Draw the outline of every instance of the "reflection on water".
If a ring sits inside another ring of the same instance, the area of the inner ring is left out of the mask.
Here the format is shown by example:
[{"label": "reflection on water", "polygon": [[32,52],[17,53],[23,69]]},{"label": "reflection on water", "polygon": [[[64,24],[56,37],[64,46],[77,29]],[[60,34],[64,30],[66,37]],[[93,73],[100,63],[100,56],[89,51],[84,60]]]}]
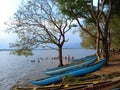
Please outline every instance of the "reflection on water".
[{"label": "reflection on water", "polygon": [[[16,83],[20,83],[24,82],[24,80],[28,82],[29,84],[29,80],[34,79],[39,79],[43,77],[45,77],[45,75],[43,75],[42,71],[46,70],[48,68],[56,67],[58,64],[57,55],[57,51],[53,50],[41,50],[37,51],[34,51],[34,55],[33,56],[25,57],[23,56],[9,55],[9,51],[0,51],[0,90],[9,90],[11,86],[12,86]],[[93,50],[77,49],[64,49],[63,52],[63,56],[64,62],[65,64],[68,60],[68,56],[69,58],[70,59],[75,58],[79,58],[83,57],[87,55],[94,54],[95,51]]]}]

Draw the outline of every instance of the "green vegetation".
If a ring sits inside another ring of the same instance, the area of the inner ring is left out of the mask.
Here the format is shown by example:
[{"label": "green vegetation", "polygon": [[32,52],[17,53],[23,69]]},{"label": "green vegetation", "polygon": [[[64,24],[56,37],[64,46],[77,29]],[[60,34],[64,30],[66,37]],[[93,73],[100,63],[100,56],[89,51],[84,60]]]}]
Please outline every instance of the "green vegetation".
[{"label": "green vegetation", "polygon": [[[120,36],[120,23],[119,25],[120,21],[120,16],[118,15],[113,15],[110,21],[110,46],[111,50],[113,48],[120,48],[119,42],[120,44],[120,38],[119,40]],[[95,50],[95,44],[96,42],[94,38],[93,38],[88,34],[83,31],[82,32],[81,30],[80,35],[82,38],[81,46],[85,48],[94,48]],[[91,28],[90,26],[88,27],[90,32],[94,34],[95,36],[96,33],[93,26],[91,24]]]},{"label": "green vegetation", "polygon": [[[62,59],[62,48],[64,44],[64,43],[68,41],[65,36],[67,32],[71,29],[71,24],[72,20],[68,19],[66,16],[62,15],[58,9],[58,8],[55,3],[50,0],[31,0],[27,2],[28,3],[22,2],[21,5],[15,14],[13,18],[12,22],[10,22],[9,27],[7,31],[10,32],[16,33],[18,35],[18,39],[15,43],[11,43],[10,46],[12,48],[17,48],[18,50],[12,53],[19,55],[24,55],[29,56],[27,55],[32,55],[32,50],[33,50],[41,46],[42,47],[48,47],[54,49],[55,49],[58,51],[59,65],[60,66],[64,65],[63,64]],[[57,48],[52,47],[48,44],[53,44],[57,46]]]},{"label": "green vegetation", "polygon": [[[78,29],[78,27],[81,33],[82,41],[81,45],[86,48],[95,48],[96,50],[96,55],[100,58],[104,57],[105,59],[106,57],[108,62],[109,60],[109,52],[110,48],[119,48],[119,42],[120,44],[119,36],[120,38],[119,30],[120,24],[119,26],[120,16],[119,18],[120,12],[120,6],[119,8],[120,1],[118,0],[97,0],[97,5],[94,5],[94,0],[36,0],[29,0],[27,3],[23,2],[18,10],[15,14],[12,21],[9,25],[11,27],[7,30],[14,33],[18,34],[18,41],[15,42],[10,45],[13,49],[14,47],[18,49],[15,53],[19,55],[30,55],[32,54],[32,50],[41,46],[45,47],[49,44],[53,44],[57,46],[57,48],[53,48],[59,51],[58,52],[59,62],[59,66],[63,65],[62,58],[62,47],[64,43],[68,41],[65,37],[67,32],[73,27]],[[76,24],[71,24],[74,19],[78,23]]]},{"label": "green vegetation", "polygon": [[76,83],[80,81],[80,78],[77,77],[77,78],[70,75],[66,76],[63,80],[63,83],[74,83],[72,82]]},{"label": "green vegetation", "polygon": [[111,48],[116,48],[114,49],[120,48],[120,38],[119,40],[120,36],[120,16],[118,15],[114,15],[111,20],[110,24],[111,34]]},{"label": "green vegetation", "polygon": [[[106,60],[109,61],[109,54],[111,39],[110,35],[111,33],[110,25],[110,21],[112,17],[112,15],[118,14],[119,9],[118,8],[120,7],[116,7],[116,3],[120,3],[118,0],[112,1],[114,0],[99,0],[97,1],[97,5],[94,5],[94,0],[59,0],[55,1],[58,2],[59,6],[59,8],[63,14],[69,16],[67,17],[71,18],[77,22],[79,27],[82,32],[82,41],[83,39],[82,46],[83,46],[87,48],[94,48],[96,49],[96,53],[99,58],[103,57],[108,59]],[[87,43],[88,45],[88,46],[86,45]],[[82,23],[81,21],[82,18]]]}]

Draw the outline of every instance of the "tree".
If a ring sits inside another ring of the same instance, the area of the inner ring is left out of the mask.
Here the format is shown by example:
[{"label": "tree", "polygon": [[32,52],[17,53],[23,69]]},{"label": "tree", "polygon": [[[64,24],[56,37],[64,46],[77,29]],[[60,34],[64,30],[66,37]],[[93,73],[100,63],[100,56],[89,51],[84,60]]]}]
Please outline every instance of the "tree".
[{"label": "tree", "polygon": [[[82,30],[88,34],[95,39],[96,39],[96,53],[99,58],[103,57],[107,59],[108,62],[109,58],[109,52],[110,38],[109,23],[111,15],[111,9],[112,11],[111,2],[112,4],[111,0],[97,0],[97,5],[94,5],[94,0],[59,0],[55,1],[58,2],[60,9],[62,13],[77,21],[77,22],[81,29]],[[88,24],[84,23],[85,25],[82,25],[81,21],[80,23],[80,18],[81,18],[85,21],[89,21],[89,23],[93,24],[96,31],[96,35],[95,35],[89,31],[90,30],[86,28],[85,24],[86,26]]]},{"label": "tree", "polygon": [[[120,42],[119,37],[120,39],[120,26],[119,22],[120,24],[120,19],[119,15],[113,15],[110,21],[110,34],[111,32],[110,37],[110,46],[111,50],[113,48],[120,48],[119,44]],[[94,39],[88,34],[83,31],[82,32],[81,30],[80,35],[82,39],[82,42],[81,43],[82,47],[87,48],[94,48],[95,50],[95,43],[96,43]],[[93,26],[92,25],[88,27],[90,32],[94,34],[95,36],[96,33]]]},{"label": "tree", "polygon": [[110,30],[111,34],[111,48],[120,48],[119,44],[120,42],[119,37],[120,39],[120,33],[119,35],[120,31],[120,23],[119,25],[120,21],[120,9],[119,4],[120,6],[120,0],[113,0],[112,3],[112,17],[110,21],[110,26],[111,32]]},{"label": "tree", "polygon": [[119,40],[120,36],[120,23],[119,25],[120,21],[120,16],[119,15],[115,15],[113,16],[112,17],[112,18],[110,22],[111,36],[111,48],[120,48],[120,38]]},{"label": "tree", "polygon": [[[109,26],[110,30],[110,48],[120,48],[119,44],[120,42],[119,37],[120,39],[120,33],[119,35],[120,30],[119,32],[120,28],[119,30],[120,26],[119,24],[120,22],[120,15],[119,17],[120,13],[120,7],[119,9],[120,0],[114,0],[112,3],[112,13],[110,21],[110,28]],[[81,44],[84,48],[88,48],[95,47],[95,40],[88,34],[87,34],[83,31],[81,31],[81,35],[83,42],[81,42]],[[94,27],[95,26],[91,25],[87,28],[91,30],[88,31],[92,30],[91,34],[92,33],[94,33],[95,36],[95,32]],[[89,24],[88,22],[87,24]]]},{"label": "tree", "polygon": [[[33,49],[38,48],[39,46],[46,45],[46,47],[48,43],[56,45],[59,48],[55,49],[58,50],[59,66],[61,66],[63,65],[62,58],[62,47],[67,40],[65,38],[66,33],[71,29],[71,24],[72,20],[68,19],[65,15],[62,15],[56,6],[56,4],[50,0],[29,0],[27,3],[23,2],[22,3],[18,10],[15,14],[13,20],[12,18],[10,25],[9,23],[9,28],[10,29],[6,30],[17,34],[18,36],[18,41],[15,42],[10,45],[12,48],[16,48],[18,49],[16,52],[17,54],[22,55],[29,55]],[[50,47],[49,45],[48,47]],[[53,48],[52,46],[51,48]]]},{"label": "tree", "polygon": [[[81,31],[80,34],[80,36],[82,40],[82,42],[80,43],[83,48],[90,49],[95,49],[96,47],[95,48],[96,40],[93,38],[88,34],[83,31]],[[95,32],[95,34],[96,34],[96,33]]]},{"label": "tree", "polygon": [[120,9],[119,4],[120,6],[120,0],[113,0],[112,3],[112,16],[116,15],[120,15]]}]

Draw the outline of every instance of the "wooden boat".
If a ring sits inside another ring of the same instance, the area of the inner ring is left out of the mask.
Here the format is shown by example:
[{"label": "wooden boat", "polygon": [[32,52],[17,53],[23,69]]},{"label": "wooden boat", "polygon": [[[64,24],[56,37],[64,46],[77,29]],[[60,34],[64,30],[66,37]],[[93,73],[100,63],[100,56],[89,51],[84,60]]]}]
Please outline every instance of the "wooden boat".
[{"label": "wooden boat", "polygon": [[96,57],[93,58],[89,60],[84,61],[80,63],[75,64],[63,67],[64,68],[53,69],[55,70],[44,71],[45,74],[51,75],[55,74],[64,73],[67,71],[71,71],[71,70],[84,68],[91,65],[96,61]]},{"label": "wooden boat", "polygon": [[61,81],[64,77],[68,75],[75,76],[79,76],[83,75],[88,74],[95,71],[99,69],[105,64],[106,60],[105,58],[103,59],[102,59],[98,62],[91,66],[84,68],[71,71],[67,72],[63,74],[55,75],[45,78],[46,79],[36,80],[35,81],[33,80],[29,82],[35,85],[38,85],[43,86],[58,82],[59,81]]},{"label": "wooden boat", "polygon": [[28,87],[24,86],[16,86],[11,89],[14,90],[120,90],[120,77],[118,76],[119,77],[115,77],[111,79],[112,78],[108,79],[110,78],[106,79],[104,79],[98,80],[100,79],[95,80],[85,81],[76,82],[71,84],[72,83],[66,83],[53,85],[43,86],[26,86]]},{"label": "wooden boat", "polygon": [[95,80],[93,81],[86,81],[88,82],[84,81],[80,82],[70,83],[60,84],[62,83],[53,85],[43,86],[26,86],[28,87],[24,86],[22,87],[23,86],[18,86],[14,87],[14,89],[12,90],[35,90],[33,89],[38,90],[54,90],[58,89],[56,90],[61,89],[65,89],[72,88],[78,86],[84,87],[90,84],[97,84],[102,83],[107,81],[99,80]]},{"label": "wooden boat", "polygon": [[[85,87],[90,84],[97,84],[101,83],[108,82],[108,80],[105,81],[101,80],[93,80],[95,81],[91,80],[93,81],[84,81],[71,83],[67,83],[61,84],[62,83],[53,85],[43,86],[32,86],[28,87],[22,86],[24,87],[18,86],[17,86],[12,90],[58,90],[65,89],[63,90],[70,89],[71,90],[71,88],[76,88],[78,86],[82,88]],[[109,79],[109,81],[110,81],[110,80]]]}]

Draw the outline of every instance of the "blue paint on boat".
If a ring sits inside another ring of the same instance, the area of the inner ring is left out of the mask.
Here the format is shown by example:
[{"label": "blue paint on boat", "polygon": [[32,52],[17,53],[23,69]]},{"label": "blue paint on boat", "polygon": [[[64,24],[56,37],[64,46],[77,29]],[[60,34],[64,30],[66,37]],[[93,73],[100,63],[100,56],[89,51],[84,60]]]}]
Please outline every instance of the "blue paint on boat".
[{"label": "blue paint on boat", "polygon": [[89,60],[96,58],[98,57],[95,55],[90,55],[92,56],[87,56],[83,58],[70,60],[72,63],[64,66],[57,67],[48,69],[42,72],[44,72],[51,71],[59,69],[66,67],[67,67],[77,64],[75,63],[79,63]]},{"label": "blue paint on boat", "polygon": [[105,57],[104,59],[102,59],[98,62],[91,66],[84,68],[71,71],[64,73],[65,74],[54,75],[44,79],[39,80],[35,80],[34,82],[34,80],[30,81],[32,84],[37,85],[43,86],[58,82],[59,81],[61,81],[64,77],[68,75],[75,76],[79,76],[83,75],[88,74],[95,71],[100,69],[106,62],[106,61]]},{"label": "blue paint on boat", "polygon": [[95,55],[90,55],[92,56],[87,56],[83,58],[70,60],[72,62],[77,63],[83,61],[91,60],[95,58],[97,58],[97,56]]},{"label": "blue paint on boat", "polygon": [[66,66],[61,68],[53,69],[55,70],[44,71],[45,74],[51,75],[55,74],[64,73],[64,72],[73,70],[78,69],[84,68],[91,65],[95,62],[97,58],[95,57],[93,58],[89,60],[88,60],[78,63],[71,65]]}]

